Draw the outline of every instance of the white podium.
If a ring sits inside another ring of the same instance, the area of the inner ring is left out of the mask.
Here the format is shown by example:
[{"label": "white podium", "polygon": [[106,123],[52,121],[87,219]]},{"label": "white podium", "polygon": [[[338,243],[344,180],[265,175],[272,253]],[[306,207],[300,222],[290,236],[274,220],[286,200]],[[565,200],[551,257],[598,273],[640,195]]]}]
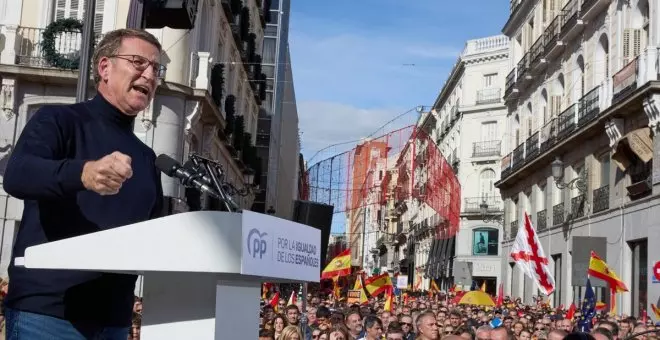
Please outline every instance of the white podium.
[{"label": "white podium", "polygon": [[16,258],[16,265],[38,269],[84,270],[144,275],[143,296],[144,302],[141,335],[142,340],[192,339],[199,340],[222,339],[257,339],[258,333],[261,282],[318,282],[320,278],[320,230],[311,227],[271,216],[247,211],[240,213],[201,211],[178,214],[122,227],[27,248],[23,258]]}]

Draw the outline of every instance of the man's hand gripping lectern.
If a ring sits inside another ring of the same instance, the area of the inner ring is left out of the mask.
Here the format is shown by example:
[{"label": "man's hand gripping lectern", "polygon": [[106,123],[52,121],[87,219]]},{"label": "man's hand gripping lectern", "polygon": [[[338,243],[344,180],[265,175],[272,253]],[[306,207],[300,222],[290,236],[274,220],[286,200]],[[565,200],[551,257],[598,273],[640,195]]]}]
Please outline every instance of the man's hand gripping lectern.
[{"label": "man's hand gripping lectern", "polygon": [[144,275],[144,304],[141,335],[142,340],[193,339],[197,340],[226,339],[237,340],[258,338],[261,282],[318,282],[320,278],[320,231],[312,227],[267,215],[246,211],[240,213],[200,211],[172,215],[144,222],[27,248],[24,257],[16,259],[16,265],[39,269],[86,270]]}]

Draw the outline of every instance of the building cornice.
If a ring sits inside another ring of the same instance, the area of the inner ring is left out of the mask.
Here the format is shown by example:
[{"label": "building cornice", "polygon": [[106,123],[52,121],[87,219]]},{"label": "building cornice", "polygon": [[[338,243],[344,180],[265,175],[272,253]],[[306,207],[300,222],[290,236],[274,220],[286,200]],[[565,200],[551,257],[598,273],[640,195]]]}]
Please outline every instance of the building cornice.
[{"label": "building cornice", "polygon": [[511,38],[527,17],[532,9],[534,8],[537,2],[536,0],[523,0],[519,7],[514,10],[509,17],[505,25],[502,29],[502,33],[507,36]]},{"label": "building cornice", "polygon": [[466,65],[470,65],[484,63],[501,60],[505,60],[508,59],[509,55],[508,50],[498,54],[492,54],[474,57],[468,58],[467,57],[464,61]]}]

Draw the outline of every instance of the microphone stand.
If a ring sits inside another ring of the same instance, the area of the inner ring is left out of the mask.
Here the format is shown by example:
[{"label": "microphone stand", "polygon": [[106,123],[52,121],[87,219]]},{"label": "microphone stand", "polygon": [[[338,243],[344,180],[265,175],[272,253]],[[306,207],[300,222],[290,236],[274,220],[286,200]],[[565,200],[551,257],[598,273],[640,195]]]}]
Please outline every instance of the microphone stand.
[{"label": "microphone stand", "polygon": [[198,177],[202,177],[206,174],[208,174],[211,180],[211,184],[219,195],[219,199],[222,203],[225,211],[234,212],[241,212],[240,207],[231,199],[231,195],[227,192],[230,188],[234,192],[240,194],[246,194],[250,192],[247,190],[240,191],[235,189],[231,184],[224,182],[225,175],[221,164],[215,161],[196,154],[191,154],[189,157],[196,171]]}]

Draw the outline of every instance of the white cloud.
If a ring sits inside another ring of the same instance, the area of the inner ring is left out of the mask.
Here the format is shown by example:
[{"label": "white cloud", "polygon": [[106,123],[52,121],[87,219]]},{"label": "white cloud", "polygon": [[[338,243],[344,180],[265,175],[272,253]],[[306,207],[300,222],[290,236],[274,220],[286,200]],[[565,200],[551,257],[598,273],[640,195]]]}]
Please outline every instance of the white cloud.
[{"label": "white cloud", "polygon": [[[298,101],[299,125],[302,132],[303,152],[306,160],[312,164],[340,153],[352,149],[355,145],[354,141],[368,136],[377,137],[415,123],[418,115],[414,110],[380,129],[387,122],[410,109],[392,108],[382,108],[364,109],[349,105],[334,102],[312,101]],[[350,143],[334,146],[331,145],[349,142]]]}]

